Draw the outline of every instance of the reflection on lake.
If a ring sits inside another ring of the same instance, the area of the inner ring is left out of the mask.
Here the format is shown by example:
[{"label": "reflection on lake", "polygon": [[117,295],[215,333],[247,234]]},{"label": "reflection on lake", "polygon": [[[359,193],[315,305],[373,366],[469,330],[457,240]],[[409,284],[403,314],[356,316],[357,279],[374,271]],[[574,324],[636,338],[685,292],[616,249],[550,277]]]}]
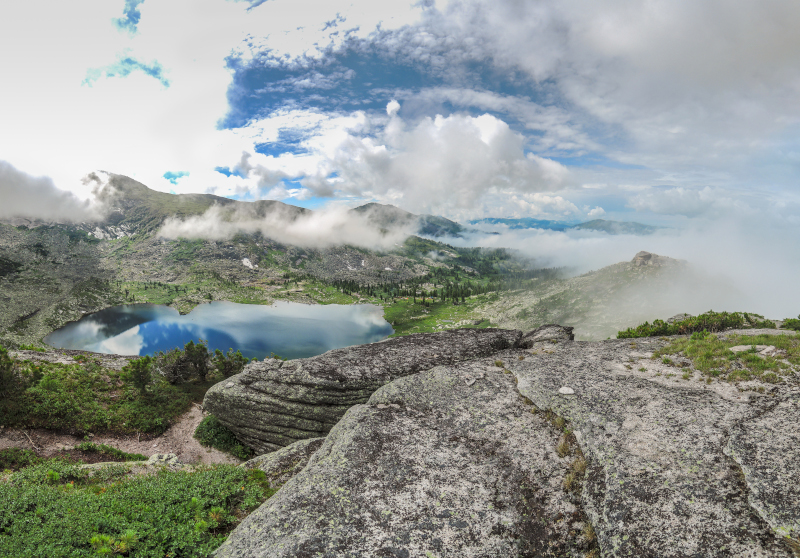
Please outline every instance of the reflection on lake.
[{"label": "reflection on lake", "polygon": [[210,350],[234,348],[249,358],[256,357],[261,359],[273,353],[289,358],[301,358],[319,354],[332,349],[382,340],[394,331],[383,317],[383,309],[373,305],[309,305],[279,301],[270,306],[249,305],[226,302],[213,302],[196,307],[191,313],[182,316],[174,308],[150,304],[138,304],[112,307],[87,316],[48,335],[43,341],[56,348],[79,349],[96,352],[129,355],[148,355],[182,346],[190,340],[207,339]]}]

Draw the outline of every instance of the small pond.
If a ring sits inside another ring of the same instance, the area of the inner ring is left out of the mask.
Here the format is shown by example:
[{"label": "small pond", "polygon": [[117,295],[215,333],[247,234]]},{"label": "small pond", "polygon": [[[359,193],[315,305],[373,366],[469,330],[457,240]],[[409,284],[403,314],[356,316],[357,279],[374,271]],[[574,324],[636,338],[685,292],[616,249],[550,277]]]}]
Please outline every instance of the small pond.
[{"label": "small pond", "polygon": [[181,315],[174,308],[150,304],[136,304],[113,307],[86,316],[48,335],[44,340],[51,347],[127,355],[148,355],[178,347],[182,348],[190,340],[207,339],[210,350],[231,348],[240,350],[245,357],[262,359],[273,353],[289,359],[318,355],[331,349],[373,342],[386,338],[393,330],[383,317],[383,308],[373,305],[309,305],[279,301],[270,306],[240,304],[228,302],[213,302],[198,306],[187,315]]}]

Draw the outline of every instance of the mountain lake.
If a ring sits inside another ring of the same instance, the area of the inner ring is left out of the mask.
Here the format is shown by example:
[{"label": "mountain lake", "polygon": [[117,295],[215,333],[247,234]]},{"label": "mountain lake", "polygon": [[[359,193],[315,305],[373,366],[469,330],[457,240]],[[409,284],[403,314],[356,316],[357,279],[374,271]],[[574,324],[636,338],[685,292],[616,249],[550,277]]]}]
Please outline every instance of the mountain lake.
[{"label": "mountain lake", "polygon": [[51,333],[43,341],[54,348],[77,349],[101,353],[142,356],[183,346],[189,341],[207,340],[210,350],[240,350],[245,357],[262,359],[274,354],[290,359],[314,356],[332,349],[378,341],[393,333],[392,327],[383,317],[383,308],[373,305],[310,305],[281,301],[265,306],[218,301],[200,305],[184,316],[171,307],[151,304],[135,304],[112,307],[86,316]]}]

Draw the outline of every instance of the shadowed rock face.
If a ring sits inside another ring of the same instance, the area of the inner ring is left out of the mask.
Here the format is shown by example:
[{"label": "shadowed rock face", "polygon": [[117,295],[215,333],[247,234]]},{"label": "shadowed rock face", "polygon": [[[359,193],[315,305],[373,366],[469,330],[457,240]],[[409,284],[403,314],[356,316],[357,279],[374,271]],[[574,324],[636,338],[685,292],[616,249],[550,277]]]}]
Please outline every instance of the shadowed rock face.
[{"label": "shadowed rock face", "polygon": [[[323,441],[305,442],[274,454],[298,464],[310,453],[308,444],[321,444],[305,465],[280,491],[237,527],[216,554],[217,558],[312,556],[465,556],[470,557],[581,556],[646,557],[800,557],[800,375],[788,375],[779,385],[765,385],[765,394],[738,390],[735,385],[673,378],[668,365],[648,357],[669,341],[653,339],[569,342],[569,332],[543,329],[515,342],[517,346],[485,357],[408,374],[381,387],[364,403],[351,408]],[[584,475],[570,485],[582,454],[588,463]]]},{"label": "shadowed rock face", "polygon": [[444,364],[451,364],[490,355],[515,345],[523,334],[518,331],[483,329],[464,329],[426,335],[420,334],[390,339],[377,343],[334,350],[315,357],[284,362],[276,360],[252,363],[241,373],[215,385],[206,393],[203,407],[214,415],[242,441],[260,453],[274,451],[299,440],[324,436],[353,405],[366,402],[376,389],[396,379]]}]

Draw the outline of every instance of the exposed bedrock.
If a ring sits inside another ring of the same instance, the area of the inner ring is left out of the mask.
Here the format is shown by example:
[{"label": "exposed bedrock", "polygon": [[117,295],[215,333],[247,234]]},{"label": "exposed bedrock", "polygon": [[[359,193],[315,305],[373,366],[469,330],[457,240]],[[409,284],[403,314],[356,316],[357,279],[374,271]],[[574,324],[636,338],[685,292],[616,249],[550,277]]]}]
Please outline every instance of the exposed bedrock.
[{"label": "exposed bedrock", "polygon": [[561,457],[555,452],[561,432],[532,410],[515,389],[514,377],[486,360],[433,369],[392,382],[376,391],[366,404],[354,406],[334,428],[306,466],[261,507],[242,522],[215,555],[219,557],[395,557],[456,556],[461,557],[584,556],[590,546],[582,534],[584,526],[579,504],[563,492],[562,484],[573,457]]},{"label": "exposed bedrock", "polygon": [[275,451],[298,440],[325,436],[352,405],[366,402],[378,388],[396,379],[441,365],[446,365],[487,356],[514,346],[523,337],[520,331],[488,329],[462,329],[434,334],[416,334],[375,343],[330,351],[319,356],[289,361],[270,360],[248,364],[243,372],[213,386],[205,396],[204,407],[235,433],[236,437],[260,453]]},{"label": "exposed bedrock", "polygon": [[586,343],[559,344],[520,361],[509,360],[509,368],[518,380],[518,390],[540,408],[549,408],[567,420],[590,464],[582,499],[605,556],[787,556],[800,555],[800,507],[797,482],[800,477],[800,391],[796,376],[762,394],[752,391],[741,392],[730,384],[671,379],[670,368],[647,358],[651,351],[665,344],[663,340],[647,339],[631,343],[621,340]]},{"label": "exposed bedrock", "polygon": [[[485,357],[411,374],[380,387],[366,403],[353,406],[322,441],[306,442],[281,451],[273,460],[290,463],[295,474],[276,494],[234,530],[216,557],[405,557],[428,556],[500,557],[513,556],[708,557],[800,557],[798,487],[800,476],[800,387],[796,373],[776,385],[766,385],[763,394],[718,381],[712,384],[674,376],[675,368],[648,357],[668,341],[657,339],[575,342],[542,334],[539,341],[517,342],[529,348],[511,348]],[[574,482],[581,452],[588,464],[581,481]],[[270,461],[263,464],[267,470],[284,470]]]}]

